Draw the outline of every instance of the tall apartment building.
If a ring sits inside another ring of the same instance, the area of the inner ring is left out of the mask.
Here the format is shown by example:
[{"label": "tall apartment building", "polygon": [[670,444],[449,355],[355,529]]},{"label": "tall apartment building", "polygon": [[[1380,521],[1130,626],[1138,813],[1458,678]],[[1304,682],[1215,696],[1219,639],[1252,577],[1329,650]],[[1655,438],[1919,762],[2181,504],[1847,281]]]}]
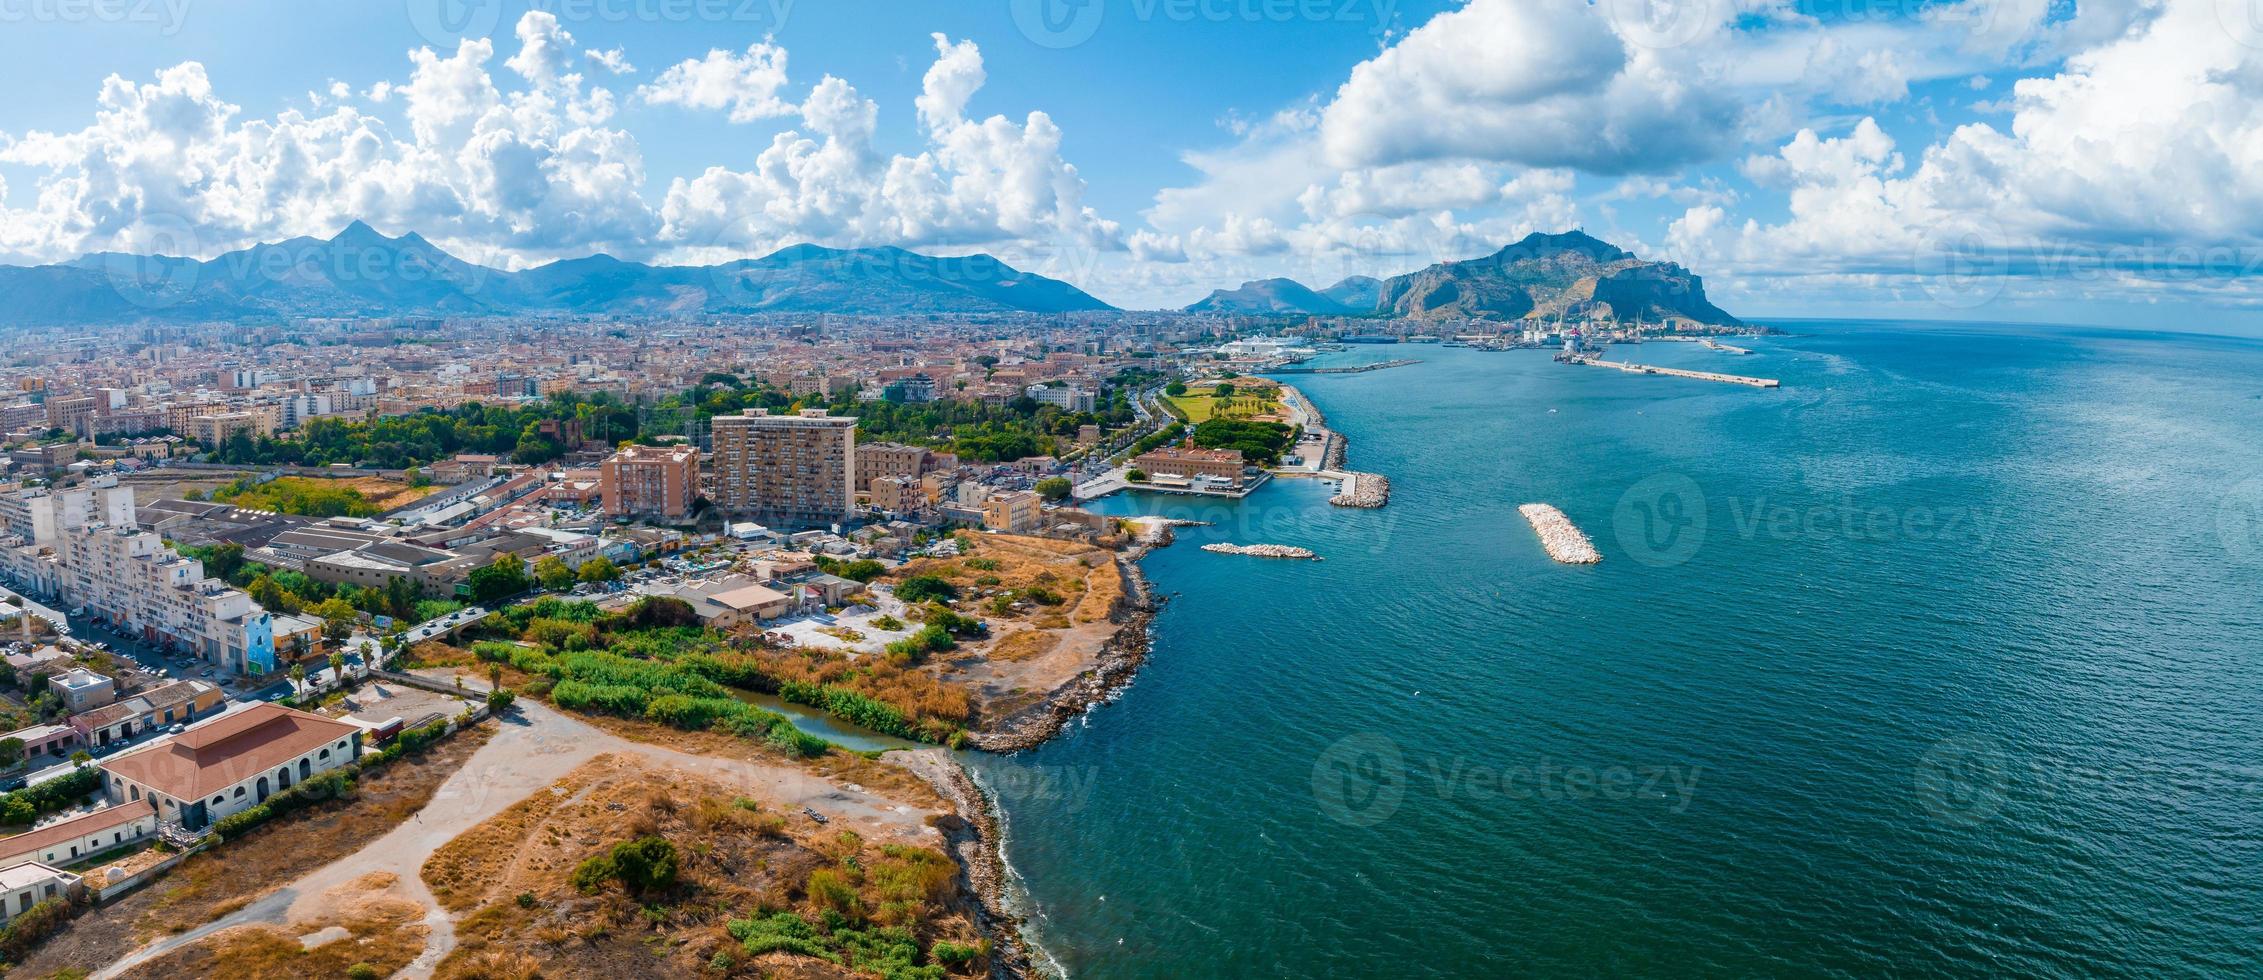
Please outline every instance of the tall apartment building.
[{"label": "tall apartment building", "polygon": [[600,468],[601,496],[605,512],[610,518],[639,517],[675,521],[690,517],[700,478],[698,451],[690,446],[653,447],[629,446],[604,462]]},{"label": "tall apartment building", "polygon": [[853,513],[856,418],[830,416],[823,410],[805,410],[797,415],[771,415],[757,408],[751,414],[715,417],[712,421],[716,502],[725,512],[770,524],[806,527],[843,521]]},{"label": "tall apartment building", "polygon": [[83,607],[87,613],[152,643],[186,651],[234,673],[264,673],[274,669],[273,624],[269,613],[241,591],[206,576],[201,563],[169,549],[159,534],[139,529],[132,490],[107,482],[61,490],[30,489],[0,496],[0,570],[16,587],[51,597],[59,605]]}]

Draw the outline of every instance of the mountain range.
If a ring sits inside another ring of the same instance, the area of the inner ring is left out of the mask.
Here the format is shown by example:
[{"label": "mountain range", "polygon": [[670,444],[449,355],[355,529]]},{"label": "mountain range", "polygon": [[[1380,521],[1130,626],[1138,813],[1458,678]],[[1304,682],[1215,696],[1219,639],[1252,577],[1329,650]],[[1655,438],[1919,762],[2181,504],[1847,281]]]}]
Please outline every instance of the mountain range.
[{"label": "mountain range", "polygon": [[[599,254],[511,272],[463,261],[414,233],[390,238],[358,220],[328,240],[304,237],[242,249],[207,260],[98,252],[67,263],[32,267],[0,266],[0,325],[59,326],[155,320],[202,321],[337,317],[593,314],[664,316],[707,313],[828,312],[864,314],[1043,313],[1114,310],[1072,284],[1019,270],[986,253],[942,258],[892,247],[837,249],[803,243],[764,256],[707,266],[654,266]],[[1651,262],[1578,231],[1557,235],[1534,234],[1487,257],[1439,264],[1385,280],[1355,275],[1318,291],[1285,277],[1248,282],[1188,306],[1186,312],[1254,316],[1389,316],[1421,319],[1586,317],[1723,325],[1739,322],[1705,299],[1701,278],[1672,263]]]},{"label": "mountain range", "polygon": [[302,237],[231,252],[208,260],[115,253],[95,253],[68,263],[36,267],[0,266],[0,324],[71,325],[154,319],[194,321],[297,317],[589,313],[636,315],[777,312],[828,312],[890,314],[1095,311],[1114,308],[1067,283],[1018,270],[987,254],[941,258],[892,247],[844,249],[797,244],[762,257],[706,266],[653,266],[600,254],[512,272],[462,261],[414,233],[390,238],[358,220],[329,240]]},{"label": "mountain range", "polygon": [[1741,322],[1706,299],[1701,278],[1674,263],[1642,260],[1630,252],[1576,230],[1562,234],[1533,234],[1486,257],[1437,264],[1381,281],[1358,276],[1317,292],[1289,279],[1262,280],[1215,292],[1186,311],[1261,316],[1305,316],[1378,315],[1418,319],[1600,318],[1633,321],[1734,326]]}]

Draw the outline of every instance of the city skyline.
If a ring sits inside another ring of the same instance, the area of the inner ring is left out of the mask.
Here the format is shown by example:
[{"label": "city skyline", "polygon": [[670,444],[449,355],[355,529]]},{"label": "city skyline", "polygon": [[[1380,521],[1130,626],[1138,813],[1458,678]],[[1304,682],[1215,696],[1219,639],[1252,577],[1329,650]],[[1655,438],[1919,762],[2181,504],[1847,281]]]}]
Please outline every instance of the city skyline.
[{"label": "city skyline", "polygon": [[[272,6],[153,3],[85,11],[27,6],[6,39],[12,83],[52,94],[0,126],[0,259],[41,263],[113,248],[209,254],[367,220],[392,233],[419,232],[466,259],[508,268],[601,251],[643,261],[696,262],[761,254],[794,242],[988,253],[1129,308],[1177,307],[1244,280],[1284,274],[1318,288],[1346,274],[1388,275],[1487,252],[1528,232],[1582,229],[1705,274],[1723,301],[1757,314],[2053,320],[2240,332],[2252,330],[2247,173],[2246,67],[2263,54],[2241,22],[2199,2],[2045,8],[1984,2],[1913,7],[1694,3],[1216,4],[1027,2],[876,18],[868,5],[734,4],[379,4],[293,19]],[[2170,131],[2173,107],[2222,105],[2209,128]],[[252,45],[260,27],[324,43]]]}]

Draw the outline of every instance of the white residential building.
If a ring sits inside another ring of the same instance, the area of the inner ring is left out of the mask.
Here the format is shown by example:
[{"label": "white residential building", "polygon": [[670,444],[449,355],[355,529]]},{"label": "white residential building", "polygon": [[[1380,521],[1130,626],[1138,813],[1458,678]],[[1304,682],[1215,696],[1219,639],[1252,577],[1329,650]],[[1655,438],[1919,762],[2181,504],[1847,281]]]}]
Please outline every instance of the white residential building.
[{"label": "white residential building", "polygon": [[60,490],[31,489],[0,496],[0,570],[17,586],[54,597],[57,604],[85,607],[89,614],[152,643],[187,651],[232,673],[263,673],[274,669],[272,617],[246,594],[204,574],[203,565],[168,548],[159,534],[138,529],[132,491],[106,479],[93,485]]}]

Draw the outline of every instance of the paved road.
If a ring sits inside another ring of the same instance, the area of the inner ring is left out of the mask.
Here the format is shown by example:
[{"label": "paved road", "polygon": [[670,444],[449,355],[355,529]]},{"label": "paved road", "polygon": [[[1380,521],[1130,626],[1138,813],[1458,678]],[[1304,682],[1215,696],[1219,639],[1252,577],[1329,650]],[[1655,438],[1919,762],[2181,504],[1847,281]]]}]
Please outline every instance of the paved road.
[{"label": "paved road", "polygon": [[[331,889],[373,872],[390,872],[399,878],[391,893],[426,907],[427,947],[400,975],[427,978],[456,944],[453,916],[440,907],[421,879],[421,865],[441,845],[546,786],[602,753],[636,753],[662,764],[733,781],[782,804],[807,807],[854,824],[878,823],[914,839],[932,836],[923,812],[870,792],[840,786],[791,766],[700,756],[628,741],[535,702],[520,700],[515,717],[502,720],[497,734],[440,787],[428,805],[411,819],[357,851],[257,899],[247,907],[204,926],[145,945],[92,975],[106,979],[230,927],[258,923],[278,925],[315,920],[325,914],[324,895]],[[466,687],[483,691],[486,683],[466,677]]]}]

